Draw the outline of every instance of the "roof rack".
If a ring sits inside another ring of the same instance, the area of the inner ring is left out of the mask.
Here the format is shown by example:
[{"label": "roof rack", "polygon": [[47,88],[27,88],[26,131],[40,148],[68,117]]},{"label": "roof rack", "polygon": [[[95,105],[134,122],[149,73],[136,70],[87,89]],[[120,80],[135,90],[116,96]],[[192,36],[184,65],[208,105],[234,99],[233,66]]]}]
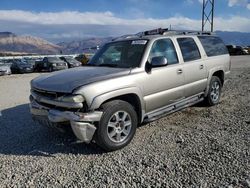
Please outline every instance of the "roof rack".
[{"label": "roof rack", "polygon": [[112,41],[114,41],[122,39],[127,39],[131,38],[147,36],[154,35],[212,35],[215,33],[211,32],[205,31],[201,31],[183,30],[170,30],[167,28],[161,29],[163,28],[158,28],[156,29],[150,30],[137,33],[138,34],[125,35],[112,39]]},{"label": "roof rack", "polygon": [[137,33],[136,35],[139,36],[154,35],[165,35],[163,34],[169,31],[169,29],[167,28],[163,28],[165,29],[159,28],[151,30],[150,30]]},{"label": "roof rack", "polygon": [[169,30],[169,31],[164,33],[164,35],[210,35],[214,34],[213,32],[209,32],[205,31],[206,32],[202,31],[198,31],[186,30]]},{"label": "roof rack", "polygon": [[159,28],[157,29],[151,30],[138,33],[137,36],[155,35],[188,35],[192,34],[195,35],[210,35],[214,34],[211,32],[201,31],[185,30],[170,30],[167,28],[161,29],[163,28]]},{"label": "roof rack", "polygon": [[122,39],[127,39],[135,37],[139,37],[135,34],[130,34],[132,35],[125,35],[117,37],[112,39],[112,41],[114,41]]}]

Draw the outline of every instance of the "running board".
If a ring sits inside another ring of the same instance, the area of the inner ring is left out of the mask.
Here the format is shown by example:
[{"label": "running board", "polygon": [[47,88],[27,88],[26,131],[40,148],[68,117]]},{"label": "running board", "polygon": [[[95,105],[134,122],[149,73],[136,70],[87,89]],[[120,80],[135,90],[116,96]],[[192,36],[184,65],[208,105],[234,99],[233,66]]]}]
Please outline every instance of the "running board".
[{"label": "running board", "polygon": [[148,123],[154,121],[163,117],[167,115],[183,109],[191,106],[200,102],[204,100],[203,94],[199,94],[188,98],[184,100],[167,106],[162,108],[161,109],[154,112],[149,113],[144,120],[143,123]]}]

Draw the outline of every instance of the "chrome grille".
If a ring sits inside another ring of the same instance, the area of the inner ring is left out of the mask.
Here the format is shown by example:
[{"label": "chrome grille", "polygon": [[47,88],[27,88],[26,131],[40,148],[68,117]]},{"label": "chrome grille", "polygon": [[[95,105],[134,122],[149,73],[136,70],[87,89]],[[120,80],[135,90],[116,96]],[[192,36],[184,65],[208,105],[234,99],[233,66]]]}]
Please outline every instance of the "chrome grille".
[{"label": "chrome grille", "polygon": [[61,96],[66,95],[66,93],[56,92],[47,91],[38,89],[36,88],[32,88],[32,91],[41,96],[49,97],[50,98],[54,99]]}]

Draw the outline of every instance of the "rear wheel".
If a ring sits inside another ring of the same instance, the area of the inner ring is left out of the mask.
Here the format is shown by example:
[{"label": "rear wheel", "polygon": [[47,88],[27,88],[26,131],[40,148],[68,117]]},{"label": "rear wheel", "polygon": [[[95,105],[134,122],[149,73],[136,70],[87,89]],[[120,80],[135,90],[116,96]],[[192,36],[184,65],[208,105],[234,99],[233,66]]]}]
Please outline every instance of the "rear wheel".
[{"label": "rear wheel", "polygon": [[210,106],[212,106],[218,104],[220,99],[222,86],[221,80],[216,76],[212,76],[209,87],[209,91],[207,97],[205,99],[206,104]]},{"label": "rear wheel", "polygon": [[124,101],[118,100],[114,100],[116,101],[112,101],[105,103],[102,107],[103,115],[99,123],[99,125],[96,132],[95,139],[98,145],[107,151],[111,151],[123,148],[124,147],[128,144],[129,144],[132,139],[133,138],[136,131],[137,123],[137,115],[132,105]]}]

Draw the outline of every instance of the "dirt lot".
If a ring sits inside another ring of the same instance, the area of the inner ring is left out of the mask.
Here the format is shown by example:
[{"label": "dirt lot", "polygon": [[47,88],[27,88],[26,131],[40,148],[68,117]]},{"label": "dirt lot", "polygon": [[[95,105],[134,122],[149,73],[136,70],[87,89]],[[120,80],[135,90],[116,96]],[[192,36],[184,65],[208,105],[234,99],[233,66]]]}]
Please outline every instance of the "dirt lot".
[{"label": "dirt lot", "polygon": [[105,153],[93,144],[87,145],[74,142],[74,138],[69,136],[65,137],[48,130],[33,122],[30,117],[28,104],[29,88],[29,81],[40,74],[15,75],[0,77],[0,187],[30,187],[34,186],[57,187],[67,186],[104,187],[136,187],[140,186],[145,187],[151,186],[156,187],[250,187],[250,55],[240,57],[232,57],[232,72],[224,88],[222,99],[218,106],[208,108],[195,106],[173,114],[152,123],[139,127],[132,143],[122,150],[110,153]]}]

